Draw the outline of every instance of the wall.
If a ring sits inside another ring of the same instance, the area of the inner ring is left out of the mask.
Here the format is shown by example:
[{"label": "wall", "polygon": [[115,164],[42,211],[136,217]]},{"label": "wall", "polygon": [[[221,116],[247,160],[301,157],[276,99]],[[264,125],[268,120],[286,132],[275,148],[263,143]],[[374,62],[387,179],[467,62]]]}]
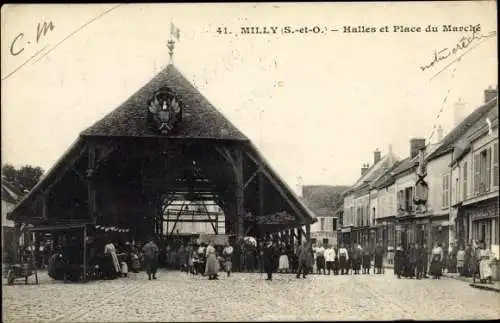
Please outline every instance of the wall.
[{"label": "wall", "polygon": [[427,175],[426,179],[429,186],[429,193],[427,209],[429,214],[436,216],[437,215],[444,215],[449,213],[449,203],[443,207],[443,176],[446,174],[451,174],[451,169],[450,171],[449,165],[451,162],[451,152],[446,154],[428,162],[427,165]]},{"label": "wall", "polygon": [[394,186],[393,200],[396,211],[397,213],[398,206],[398,202],[397,195],[400,190],[404,190],[403,191],[407,188],[414,188],[416,181],[416,174],[413,172],[407,174],[403,173],[402,174],[397,176],[396,179]]},{"label": "wall", "polygon": [[396,201],[396,189],[395,191],[396,186],[394,184],[387,187],[378,190],[378,194],[377,201],[378,207],[376,217],[376,219],[395,215],[397,210]]},{"label": "wall", "polygon": [[346,195],[344,199],[344,217],[343,222],[344,220],[343,226],[355,225],[354,224],[354,216],[355,212],[354,203],[354,199],[353,195]]}]

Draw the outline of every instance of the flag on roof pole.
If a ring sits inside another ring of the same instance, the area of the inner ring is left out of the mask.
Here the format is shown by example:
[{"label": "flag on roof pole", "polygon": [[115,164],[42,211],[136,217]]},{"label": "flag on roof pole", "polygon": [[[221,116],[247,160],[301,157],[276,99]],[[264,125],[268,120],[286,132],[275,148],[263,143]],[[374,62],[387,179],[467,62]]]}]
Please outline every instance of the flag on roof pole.
[{"label": "flag on roof pole", "polygon": [[180,41],[180,29],[175,26],[173,22],[171,22],[171,35],[174,37],[179,41]]}]

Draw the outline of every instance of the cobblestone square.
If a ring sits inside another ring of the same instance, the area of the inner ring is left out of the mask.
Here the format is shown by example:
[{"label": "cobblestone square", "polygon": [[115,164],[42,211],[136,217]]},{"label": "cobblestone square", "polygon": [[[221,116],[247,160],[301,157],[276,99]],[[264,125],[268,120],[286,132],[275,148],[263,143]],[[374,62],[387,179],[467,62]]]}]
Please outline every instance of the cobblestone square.
[{"label": "cobblestone square", "polygon": [[498,293],[471,288],[468,284],[457,280],[444,278],[440,280],[421,280],[397,279],[389,270],[385,275],[331,276],[310,275],[305,279],[296,279],[294,275],[276,274],[273,281],[267,281],[259,274],[235,273],[228,277],[221,275],[219,281],[209,281],[205,278],[189,276],[179,272],[159,271],[158,280],[148,281],[144,273],[110,281],[97,281],[84,284],[67,284],[52,281],[42,273],[40,285],[26,285],[20,281],[14,286],[3,285],[3,322],[59,321],[64,322],[188,321],[229,321],[282,320],[292,321],[309,320],[387,320],[410,319],[424,320],[441,319],[500,319],[500,298]]}]

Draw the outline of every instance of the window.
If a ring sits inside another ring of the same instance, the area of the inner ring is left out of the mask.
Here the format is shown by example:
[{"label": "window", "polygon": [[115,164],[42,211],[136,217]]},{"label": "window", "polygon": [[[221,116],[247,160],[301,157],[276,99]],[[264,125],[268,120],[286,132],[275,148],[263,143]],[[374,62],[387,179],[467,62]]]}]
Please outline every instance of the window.
[{"label": "window", "polygon": [[320,231],[325,231],[325,218],[320,218]]},{"label": "window", "polygon": [[463,198],[464,200],[467,199],[467,195],[468,189],[467,191],[468,179],[468,164],[466,161],[463,166]]},{"label": "window", "polygon": [[445,174],[443,177],[442,188],[442,208],[447,208],[449,204],[449,174]]},{"label": "window", "polygon": [[474,156],[474,194],[476,195],[484,193],[489,191],[490,187],[491,171],[490,172],[491,166],[491,147],[482,151]]},{"label": "window", "polygon": [[409,212],[413,210],[413,188],[411,187],[407,188],[406,187],[404,194],[404,210]]},{"label": "window", "polygon": [[372,210],[372,225],[374,225],[376,217],[376,210],[374,207]]},{"label": "window", "polygon": [[455,193],[454,202],[457,203],[458,203],[460,196],[460,190],[459,179],[458,176],[455,180]]},{"label": "window", "polygon": [[370,211],[369,206],[366,206],[365,222],[365,224],[367,227],[370,223]]},{"label": "window", "polygon": [[492,186],[496,188],[498,188],[499,184],[499,159],[498,142],[495,142],[493,146],[493,153],[492,151],[493,167],[492,175],[493,177],[492,182]]},{"label": "window", "polygon": [[338,219],[334,218],[332,220],[332,227],[333,231],[336,231],[337,229],[337,220]]},{"label": "window", "polygon": [[404,210],[404,191],[402,190],[401,189],[398,193],[397,197],[398,201],[398,210]]}]

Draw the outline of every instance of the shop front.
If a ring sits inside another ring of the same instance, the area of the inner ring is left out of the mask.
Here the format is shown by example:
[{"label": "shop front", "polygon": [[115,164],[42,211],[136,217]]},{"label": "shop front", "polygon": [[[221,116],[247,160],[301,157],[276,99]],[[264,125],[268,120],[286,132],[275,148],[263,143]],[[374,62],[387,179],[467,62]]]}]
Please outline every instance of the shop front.
[{"label": "shop front", "polygon": [[468,232],[463,232],[462,235],[469,241],[484,242],[486,247],[491,249],[496,255],[498,258],[499,234],[499,228],[500,224],[499,220],[498,201],[497,198],[465,206],[463,211],[468,225],[463,224],[464,227],[469,229]]}]

